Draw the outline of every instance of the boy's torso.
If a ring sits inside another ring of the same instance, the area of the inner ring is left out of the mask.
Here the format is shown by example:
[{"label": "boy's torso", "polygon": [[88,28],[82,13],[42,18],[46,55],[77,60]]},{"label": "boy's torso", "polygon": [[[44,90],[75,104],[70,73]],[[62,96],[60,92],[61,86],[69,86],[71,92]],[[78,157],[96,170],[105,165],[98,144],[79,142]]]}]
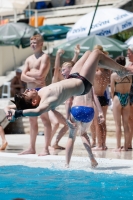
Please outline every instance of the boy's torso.
[{"label": "boy's torso", "polygon": [[69,98],[72,96],[76,95],[80,95],[83,91],[84,90],[84,86],[81,80],[72,78],[73,79],[67,79],[50,85],[41,89],[38,93],[41,98],[41,100],[40,104],[44,102],[46,103],[46,101],[49,106],[50,104],[51,109],[53,109],[62,103],[63,103]]}]

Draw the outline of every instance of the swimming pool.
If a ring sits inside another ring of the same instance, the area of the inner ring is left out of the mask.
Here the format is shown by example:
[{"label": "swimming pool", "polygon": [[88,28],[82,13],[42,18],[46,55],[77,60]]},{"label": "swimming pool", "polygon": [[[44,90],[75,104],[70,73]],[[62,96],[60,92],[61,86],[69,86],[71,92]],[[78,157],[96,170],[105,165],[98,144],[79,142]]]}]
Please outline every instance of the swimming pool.
[{"label": "swimming pool", "polygon": [[124,200],[133,199],[133,176],[129,175],[123,175],[115,173],[108,174],[102,173],[97,173],[80,170],[58,170],[54,168],[50,169],[46,168],[34,168],[21,165],[15,165],[13,166],[0,166],[0,200],[11,200],[17,198],[22,198],[26,200],[74,200],[106,200],[114,200],[119,199]]}]

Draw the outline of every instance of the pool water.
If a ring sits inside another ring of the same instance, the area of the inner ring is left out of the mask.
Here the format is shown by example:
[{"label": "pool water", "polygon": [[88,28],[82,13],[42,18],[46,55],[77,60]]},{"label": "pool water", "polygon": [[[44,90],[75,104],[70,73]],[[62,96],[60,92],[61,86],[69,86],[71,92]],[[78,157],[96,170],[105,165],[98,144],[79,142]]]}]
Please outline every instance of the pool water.
[{"label": "pool water", "polygon": [[97,173],[88,172],[84,171],[70,170],[61,170],[42,168],[33,168],[20,165],[15,166],[0,166],[0,200],[12,200],[16,198],[22,198],[26,200],[86,200],[126,200],[133,199],[133,176],[122,175],[114,173],[113,174]]}]

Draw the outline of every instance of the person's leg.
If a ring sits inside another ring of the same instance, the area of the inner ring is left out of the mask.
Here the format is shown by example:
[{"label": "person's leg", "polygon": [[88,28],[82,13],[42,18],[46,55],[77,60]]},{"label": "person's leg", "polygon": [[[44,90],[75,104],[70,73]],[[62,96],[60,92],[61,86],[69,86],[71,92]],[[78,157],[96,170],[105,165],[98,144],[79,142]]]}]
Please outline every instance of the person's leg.
[{"label": "person's leg", "polygon": [[80,73],[81,69],[85,63],[91,53],[90,51],[86,51],[83,55],[75,64],[72,69],[70,74],[77,72]]},{"label": "person's leg", "polygon": [[91,135],[92,140],[91,145],[92,148],[96,147],[96,128],[97,124],[98,114],[96,106],[94,104],[94,117],[90,127]]},{"label": "person's leg", "polygon": [[129,127],[129,140],[128,145],[129,143],[128,148],[131,149],[132,149],[132,145],[133,131],[133,105],[131,105],[130,108],[129,123],[128,121]]},{"label": "person's leg", "polygon": [[129,103],[127,106],[123,107],[122,112],[122,118],[124,130],[124,140],[125,138],[124,149],[126,151],[128,151],[129,143],[129,124],[128,126],[129,117],[130,109],[129,111],[130,108]]},{"label": "person's leg", "polygon": [[77,128],[74,129],[70,128],[69,129],[69,135],[68,140],[66,146],[66,162],[65,166],[68,167],[69,167],[69,165],[71,158],[73,150],[75,140],[77,131]]},{"label": "person's leg", "polygon": [[96,167],[98,164],[93,155],[91,148],[90,140],[88,135],[87,134],[87,129],[88,131],[92,123],[92,121],[91,121],[87,123],[79,122],[78,123],[78,127],[80,128],[78,128],[80,135],[81,138],[84,146],[87,151],[91,162],[91,166],[94,167]]},{"label": "person's leg", "polygon": [[78,60],[74,66],[71,71],[71,74],[76,72],[80,73],[80,75],[84,77],[91,83],[93,83],[94,78],[96,69],[100,60],[100,67],[102,67],[108,69],[117,71],[121,71],[123,74],[123,76],[129,73],[128,72],[124,67],[120,65],[110,58],[104,54],[99,50],[95,50],[91,53],[87,51],[79,60]]},{"label": "person's leg", "polygon": [[40,117],[44,126],[44,134],[45,136],[44,149],[39,155],[39,156],[43,156],[51,154],[49,152],[48,146],[49,148],[51,141],[51,136],[52,132],[51,123],[49,119],[48,113],[45,113],[40,116]]},{"label": "person's leg", "polygon": [[99,124],[98,125],[98,120],[96,123],[96,133],[97,143],[96,147],[93,147],[92,150],[95,151],[104,150],[103,145],[103,135],[104,135],[106,130],[105,129],[105,123]]},{"label": "person's leg", "polygon": [[51,142],[52,140],[52,139],[56,132],[59,127],[59,122],[55,114],[55,111],[54,113],[51,109],[48,113],[49,117],[52,127],[52,135],[51,133],[52,137],[51,135]]},{"label": "person's leg", "polygon": [[16,93],[16,89],[12,87],[10,89],[11,97],[14,97]]},{"label": "person's leg", "polygon": [[107,128],[106,127],[106,118],[108,106],[103,106],[102,109],[105,121],[105,122],[101,124],[102,126],[102,144],[103,150],[107,150],[106,141]]},{"label": "person's leg", "polygon": [[98,164],[93,155],[91,148],[90,140],[89,137],[85,131],[81,136],[82,141],[84,146],[87,151],[91,162],[91,166],[94,167],[96,167]]},{"label": "person's leg", "polygon": [[2,143],[0,147],[0,150],[5,150],[8,144],[6,138],[5,139],[5,134],[3,129],[0,125],[0,134],[2,141]]},{"label": "person's leg", "polygon": [[107,150],[106,143],[106,119],[107,107],[109,106],[102,106],[103,115],[104,115],[105,122],[104,122],[101,124],[98,123],[98,117],[95,121],[96,132],[97,142],[97,146],[92,149],[96,151],[99,150]]},{"label": "person's leg", "polygon": [[68,130],[68,126],[66,122],[66,120],[63,116],[62,114],[55,110],[53,111],[52,111],[60,124],[64,125],[63,126],[60,130],[55,140],[55,141],[52,146],[53,147],[56,149],[65,149],[65,148],[58,145],[58,144],[60,140],[67,131]]},{"label": "person's leg", "polygon": [[[71,119],[70,117],[71,123],[68,121],[67,122],[69,130],[69,135],[68,140],[66,146],[66,154],[65,159],[66,157],[66,162],[65,167],[69,167],[69,165],[71,158],[73,150],[74,144],[76,137],[77,132],[79,127],[78,128],[78,123],[77,123],[72,115],[71,114]],[[73,123],[77,125],[76,126],[74,125],[73,124]]]},{"label": "person's leg", "polygon": [[38,126],[37,117],[31,117],[29,118],[30,126],[30,145],[28,149],[23,151],[20,153],[19,154],[19,155],[30,154],[35,154],[36,152],[35,147],[36,139],[38,132]]},{"label": "person's leg", "polygon": [[121,128],[121,109],[122,109],[118,98],[116,95],[113,100],[113,114],[116,127],[116,140],[117,144],[116,145],[116,149],[113,150],[115,151],[121,151],[121,133],[122,135]]},{"label": "person's leg", "polygon": [[91,135],[92,140],[91,145],[92,149],[94,147],[96,147],[96,128],[95,124],[96,126],[95,120],[95,116],[94,119],[90,127]]}]

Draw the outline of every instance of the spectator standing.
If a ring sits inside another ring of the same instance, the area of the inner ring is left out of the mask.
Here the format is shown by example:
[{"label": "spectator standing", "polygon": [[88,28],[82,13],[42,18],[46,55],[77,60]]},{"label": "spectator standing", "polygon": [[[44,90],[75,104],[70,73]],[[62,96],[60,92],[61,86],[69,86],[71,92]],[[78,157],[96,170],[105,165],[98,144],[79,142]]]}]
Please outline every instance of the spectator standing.
[{"label": "spectator standing", "polygon": [[[130,111],[129,96],[132,80],[132,76],[127,76],[123,78],[119,77],[115,71],[111,76],[111,94],[113,101],[113,114],[116,127],[116,139],[117,143],[115,151],[119,151],[123,150],[127,151],[128,150],[129,142],[129,128],[128,124]],[[121,137],[122,133],[121,126],[121,116],[122,118],[123,125],[124,131],[124,136],[125,140],[124,147],[121,146]],[[116,62],[124,66],[125,66],[126,63],[125,58],[126,57],[120,56],[116,58]]]},{"label": "spectator standing", "polygon": [[64,7],[65,6],[70,6],[75,5],[75,0],[66,0],[65,3]]},{"label": "spectator standing", "polygon": [[[104,94],[107,87],[110,82],[110,74],[111,74],[110,70],[106,69],[100,68],[100,66],[98,66],[95,74],[94,83],[94,88],[95,94],[96,94],[102,108],[102,109],[104,116],[105,122],[101,124],[100,125],[96,117],[94,115],[94,119],[93,122],[91,126],[92,140],[92,144],[93,150],[105,150],[107,149],[106,144],[106,115],[109,102],[107,98],[106,98]],[[108,52],[104,51],[102,46],[98,45],[97,45],[93,48],[96,49],[97,49],[104,53],[106,55],[108,55]],[[96,143],[96,136],[97,138],[97,146]]]},{"label": "spectator standing", "polygon": [[[129,128],[130,132],[129,139],[129,144],[128,149],[132,149],[132,145],[133,131],[133,75],[132,77],[132,83],[130,91],[130,109],[129,124]],[[128,48],[127,54],[128,60],[129,58],[130,64],[127,66],[133,69],[133,45],[130,45]]]},{"label": "spectator standing", "polygon": [[22,73],[21,69],[17,69],[16,71],[16,75],[15,76],[11,81],[11,96],[15,96],[15,94],[23,93],[25,90],[25,86],[26,86],[24,82],[22,81],[21,80],[21,73]]}]

